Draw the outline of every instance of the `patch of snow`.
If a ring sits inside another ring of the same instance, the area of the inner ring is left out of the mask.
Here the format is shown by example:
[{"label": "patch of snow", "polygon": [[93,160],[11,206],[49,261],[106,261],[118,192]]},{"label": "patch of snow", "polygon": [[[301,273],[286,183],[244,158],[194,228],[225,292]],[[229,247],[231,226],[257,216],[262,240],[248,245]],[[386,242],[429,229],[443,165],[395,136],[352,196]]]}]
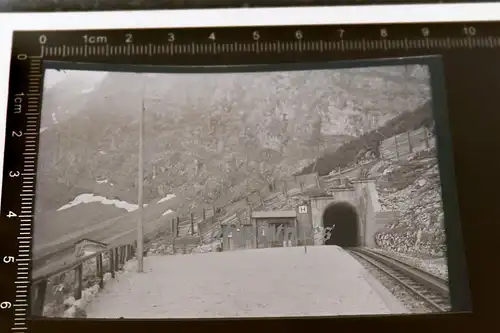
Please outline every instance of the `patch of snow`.
[{"label": "patch of snow", "polygon": [[103,151],[99,151],[99,154],[103,155],[107,153]]},{"label": "patch of snow", "polygon": [[107,179],[103,179],[105,180],[95,181],[99,184],[108,183],[108,180]]},{"label": "patch of snow", "polygon": [[74,305],[76,301],[74,297],[72,296],[68,297],[68,298],[64,300],[63,304],[69,307],[73,306]]},{"label": "patch of snow", "polygon": [[159,200],[158,203],[161,203],[167,201],[176,197],[176,195],[174,194],[168,194],[167,196]]},{"label": "patch of snow", "polygon": [[85,309],[90,302],[94,299],[99,290],[99,286],[100,285],[96,284],[82,291],[82,297],[76,301],[72,296],[65,300],[65,305],[68,305],[69,307],[64,313],[63,317],[72,318],[79,317],[78,314],[83,312],[85,314]]},{"label": "patch of snow", "polygon": [[169,209],[163,213],[162,216],[165,216],[169,214],[174,213],[171,209]]},{"label": "patch of snow", "polygon": [[64,311],[63,317],[68,318],[75,318],[76,316],[76,307],[77,306],[73,305],[68,308],[68,309]]},{"label": "patch of snow", "polygon": [[104,197],[100,196],[95,196],[97,195],[86,193],[88,194],[82,194],[76,197],[74,200],[67,204],[61,207],[56,211],[61,211],[75,206],[81,204],[86,203],[99,202],[105,205],[113,205],[119,208],[124,209],[130,212],[134,211],[138,209],[138,205],[128,203],[124,201],[108,199]]},{"label": "patch of snow", "polygon": [[46,129],[47,131],[47,127],[44,127],[40,129],[40,133],[43,133]]},{"label": "patch of snow", "polygon": [[56,114],[54,113],[52,113],[52,119],[54,124],[58,124],[58,122],[56,118]]},{"label": "patch of snow", "polygon": [[110,272],[106,272],[108,273],[105,273],[103,277],[103,281],[106,282],[112,279],[112,274]]},{"label": "patch of snow", "polygon": [[94,89],[94,87],[93,87],[86,89],[82,90],[82,92],[80,93],[84,94],[92,92]]}]

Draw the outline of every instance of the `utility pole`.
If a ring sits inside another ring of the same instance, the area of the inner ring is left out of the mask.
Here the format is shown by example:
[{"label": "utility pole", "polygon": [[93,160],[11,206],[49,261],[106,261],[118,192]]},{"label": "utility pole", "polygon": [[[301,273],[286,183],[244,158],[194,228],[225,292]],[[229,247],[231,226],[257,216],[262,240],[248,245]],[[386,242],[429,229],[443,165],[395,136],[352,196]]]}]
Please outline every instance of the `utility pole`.
[{"label": "utility pole", "polygon": [[144,115],[145,109],[144,102],[144,98],[143,96],[140,114],[139,127],[139,147],[138,170],[138,215],[139,213],[137,224],[137,262],[137,272],[143,272],[143,210],[143,192],[144,164],[143,152],[144,130]]}]

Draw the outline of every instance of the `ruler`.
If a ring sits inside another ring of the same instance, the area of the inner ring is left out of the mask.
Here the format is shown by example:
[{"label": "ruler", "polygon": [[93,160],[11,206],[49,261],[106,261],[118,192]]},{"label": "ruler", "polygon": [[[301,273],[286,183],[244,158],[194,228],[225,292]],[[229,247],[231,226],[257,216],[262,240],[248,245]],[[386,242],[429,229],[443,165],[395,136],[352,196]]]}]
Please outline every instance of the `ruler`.
[{"label": "ruler", "polygon": [[33,54],[50,59],[98,58],[106,58],[119,56],[136,57],[148,57],[216,55],[227,54],[277,54],[293,52],[298,53],[320,53],[329,52],[342,53],[380,51],[425,51],[492,48],[500,48],[500,31],[497,23],[459,23],[453,24],[433,23],[431,24],[399,24],[355,26],[356,25],[335,26],[268,27],[163,29],[70,31],[26,32],[15,32],[15,43],[19,41],[19,47]]}]

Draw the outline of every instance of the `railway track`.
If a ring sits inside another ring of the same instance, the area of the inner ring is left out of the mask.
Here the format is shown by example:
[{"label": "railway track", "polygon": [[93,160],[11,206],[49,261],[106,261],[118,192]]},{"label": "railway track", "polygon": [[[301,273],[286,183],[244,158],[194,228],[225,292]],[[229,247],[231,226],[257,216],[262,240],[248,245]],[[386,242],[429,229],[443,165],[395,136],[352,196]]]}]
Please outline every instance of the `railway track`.
[{"label": "railway track", "polygon": [[391,256],[360,248],[347,249],[351,255],[358,260],[366,262],[388,277],[406,290],[416,299],[424,303],[426,307],[435,312],[445,312],[451,309],[449,297],[448,281],[439,277],[433,275],[423,270],[408,264]]}]

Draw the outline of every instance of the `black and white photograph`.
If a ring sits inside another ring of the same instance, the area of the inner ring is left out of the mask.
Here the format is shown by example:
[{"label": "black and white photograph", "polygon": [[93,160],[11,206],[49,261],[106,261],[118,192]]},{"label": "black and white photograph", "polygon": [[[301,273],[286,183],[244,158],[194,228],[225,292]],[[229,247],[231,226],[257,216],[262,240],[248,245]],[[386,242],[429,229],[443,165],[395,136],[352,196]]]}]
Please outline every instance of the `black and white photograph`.
[{"label": "black and white photograph", "polygon": [[46,69],[44,76],[36,186],[32,264],[32,315],[53,318],[209,318],[331,316],[430,313],[450,311],[445,225],[437,151],[431,71],[426,64],[342,66],[312,69],[223,72],[150,72]]}]

